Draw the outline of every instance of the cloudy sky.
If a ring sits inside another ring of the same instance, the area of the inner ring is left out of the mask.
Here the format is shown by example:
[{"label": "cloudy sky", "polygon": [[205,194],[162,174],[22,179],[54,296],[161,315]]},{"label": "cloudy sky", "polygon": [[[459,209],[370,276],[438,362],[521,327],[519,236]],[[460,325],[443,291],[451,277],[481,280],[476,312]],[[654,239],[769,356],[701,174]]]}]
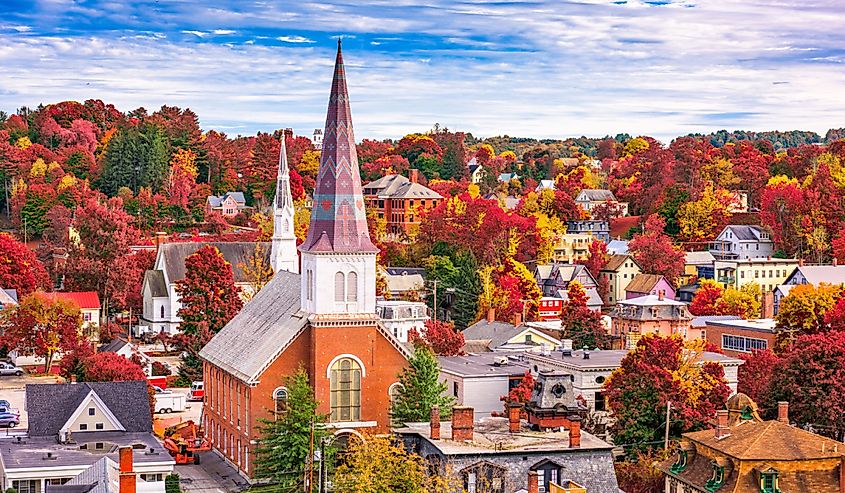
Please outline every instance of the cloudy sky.
[{"label": "cloudy sky", "polygon": [[504,134],[552,138],[627,133],[652,135],[667,141],[675,135],[723,129],[825,131],[845,124],[845,0],[582,0],[578,1],[370,0],[275,1],[263,0],[0,0],[0,108],[10,113],[20,106],[99,97],[125,111],[141,106],[151,110],[166,104],[192,108],[199,114],[204,130],[215,128],[233,135],[291,127],[303,134],[323,125],[337,37],[342,37],[358,139],[392,137],[430,128],[435,123],[485,136]]}]

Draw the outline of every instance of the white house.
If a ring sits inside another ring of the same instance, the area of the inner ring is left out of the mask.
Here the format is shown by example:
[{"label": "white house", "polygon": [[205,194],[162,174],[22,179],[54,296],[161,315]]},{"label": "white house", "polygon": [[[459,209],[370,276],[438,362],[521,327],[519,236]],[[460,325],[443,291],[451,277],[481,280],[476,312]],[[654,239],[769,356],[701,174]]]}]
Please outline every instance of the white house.
[{"label": "white house", "polygon": [[428,312],[428,308],[426,303],[397,300],[376,300],[376,313],[384,326],[398,339],[404,343],[408,343],[408,335],[411,329],[416,329],[419,334],[423,334],[425,330],[425,323],[431,319]]},{"label": "white house", "polygon": [[775,252],[775,247],[769,233],[762,226],[748,225],[727,225],[711,244],[710,252],[716,260],[739,260],[771,257]]},{"label": "white house", "polygon": [[628,216],[628,203],[618,201],[612,191],[604,189],[584,189],[575,197],[575,203],[581,206],[584,211],[591,213],[592,209],[595,207],[608,202],[615,205],[619,208],[620,216]]},{"label": "white house", "polygon": [[[232,266],[236,286],[248,294],[253,289],[241,267],[253,253],[257,243],[250,242],[223,242],[203,243],[187,242],[185,243],[166,243],[159,246],[153,269],[147,271],[142,284],[143,310],[139,323],[143,332],[150,331],[157,333],[163,331],[172,334],[177,332],[181,320],[177,313],[181,306],[176,289],[177,281],[185,279],[185,259],[205,245],[210,245],[218,248],[224,257]],[[270,243],[259,243],[266,253],[269,263]]]},{"label": "white house", "polygon": [[809,284],[815,286],[824,283],[834,285],[845,285],[845,266],[840,266],[835,263],[832,265],[819,265],[807,266],[799,264],[787,277],[783,283],[774,290],[774,314],[777,314],[779,310],[779,305],[783,297],[787,296],[793,286]]}]

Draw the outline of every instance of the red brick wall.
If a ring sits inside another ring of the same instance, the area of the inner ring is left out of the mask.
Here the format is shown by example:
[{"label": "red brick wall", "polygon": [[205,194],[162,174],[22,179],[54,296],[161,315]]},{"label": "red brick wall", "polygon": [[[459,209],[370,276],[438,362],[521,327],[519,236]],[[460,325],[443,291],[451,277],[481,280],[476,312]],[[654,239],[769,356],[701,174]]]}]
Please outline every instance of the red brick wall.
[{"label": "red brick wall", "polygon": [[728,356],[735,357],[748,353],[722,348],[722,335],[725,334],[750,338],[759,339],[763,339],[767,341],[769,349],[774,349],[776,337],[775,334],[735,328],[731,328],[707,325],[704,328],[707,341],[719,348]]}]

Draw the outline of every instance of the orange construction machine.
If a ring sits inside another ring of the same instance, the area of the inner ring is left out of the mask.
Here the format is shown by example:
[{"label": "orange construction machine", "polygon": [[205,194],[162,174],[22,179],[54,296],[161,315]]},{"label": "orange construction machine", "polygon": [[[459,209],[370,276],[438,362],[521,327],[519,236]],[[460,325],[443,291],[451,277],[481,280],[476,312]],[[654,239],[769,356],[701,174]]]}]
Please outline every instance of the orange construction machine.
[{"label": "orange construction machine", "polygon": [[199,453],[211,450],[211,444],[204,436],[200,427],[190,420],[169,427],[163,430],[163,434],[164,446],[174,458],[177,464],[200,463],[200,457]]}]

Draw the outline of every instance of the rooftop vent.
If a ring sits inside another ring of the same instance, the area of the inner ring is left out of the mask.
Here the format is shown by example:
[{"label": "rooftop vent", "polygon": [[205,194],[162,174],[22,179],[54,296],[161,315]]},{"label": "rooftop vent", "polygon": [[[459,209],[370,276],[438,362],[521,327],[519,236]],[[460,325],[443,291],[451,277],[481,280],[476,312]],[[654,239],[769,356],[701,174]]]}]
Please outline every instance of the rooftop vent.
[{"label": "rooftop vent", "polygon": [[54,453],[50,452],[47,452],[45,457],[43,457],[43,460],[57,460],[57,457],[52,454]]}]

